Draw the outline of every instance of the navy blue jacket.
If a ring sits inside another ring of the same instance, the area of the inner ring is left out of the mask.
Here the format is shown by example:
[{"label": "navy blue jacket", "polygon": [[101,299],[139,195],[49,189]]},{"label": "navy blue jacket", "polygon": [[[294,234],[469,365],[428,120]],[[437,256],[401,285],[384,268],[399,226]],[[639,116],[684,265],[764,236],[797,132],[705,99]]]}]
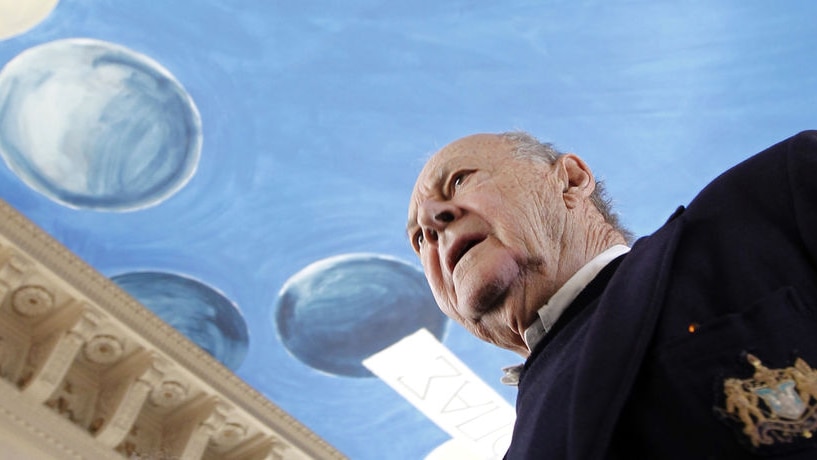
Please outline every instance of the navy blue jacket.
[{"label": "navy blue jacket", "polygon": [[[729,413],[723,384],[728,379],[751,380],[756,373],[748,358],[755,355],[768,370],[790,369],[798,357],[817,369],[817,131],[806,131],[779,143],[737,165],[710,183],[686,208],[680,208],[660,230],[635,242],[630,253],[611,264],[584,290],[524,364],[517,401],[517,423],[507,459],[735,459],[764,457],[817,459],[817,414],[815,418],[814,437],[805,432],[785,439],[777,432],[766,432],[766,443],[753,443],[736,411]],[[810,410],[817,410],[817,396],[800,398]],[[753,403],[769,415],[769,406]]]}]

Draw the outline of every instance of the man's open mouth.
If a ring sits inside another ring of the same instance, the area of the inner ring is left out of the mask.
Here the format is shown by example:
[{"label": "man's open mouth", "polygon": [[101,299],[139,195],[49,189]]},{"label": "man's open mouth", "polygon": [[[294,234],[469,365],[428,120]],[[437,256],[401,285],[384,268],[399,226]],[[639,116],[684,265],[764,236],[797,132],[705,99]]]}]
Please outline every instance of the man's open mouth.
[{"label": "man's open mouth", "polygon": [[472,236],[468,236],[457,239],[449,251],[447,261],[449,272],[453,273],[455,267],[468,251],[478,244],[484,241],[485,237],[481,235],[474,235]]}]

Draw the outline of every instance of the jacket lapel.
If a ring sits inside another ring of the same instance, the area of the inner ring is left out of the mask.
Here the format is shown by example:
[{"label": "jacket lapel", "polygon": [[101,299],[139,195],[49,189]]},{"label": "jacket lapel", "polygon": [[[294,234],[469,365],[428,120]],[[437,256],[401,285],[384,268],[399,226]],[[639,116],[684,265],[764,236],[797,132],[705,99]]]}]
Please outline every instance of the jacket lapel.
[{"label": "jacket lapel", "polygon": [[602,296],[591,321],[586,344],[578,359],[574,392],[572,425],[568,430],[568,458],[579,459],[602,458],[608,449],[612,433],[640,367],[660,313],[671,271],[672,260],[682,228],[682,219],[677,218],[684,210],[680,207],[666,224],[651,236],[640,239],[621,263]]}]

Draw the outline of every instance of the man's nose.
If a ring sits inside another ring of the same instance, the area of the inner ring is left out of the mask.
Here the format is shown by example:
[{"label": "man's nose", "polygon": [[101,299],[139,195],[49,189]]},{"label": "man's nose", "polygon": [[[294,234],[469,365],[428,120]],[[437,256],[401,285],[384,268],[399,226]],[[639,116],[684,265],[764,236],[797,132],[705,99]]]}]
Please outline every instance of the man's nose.
[{"label": "man's nose", "polygon": [[458,208],[449,202],[443,202],[435,200],[427,200],[420,205],[419,214],[419,222],[424,231],[426,238],[432,240],[436,240],[438,233],[442,231],[460,215]]}]

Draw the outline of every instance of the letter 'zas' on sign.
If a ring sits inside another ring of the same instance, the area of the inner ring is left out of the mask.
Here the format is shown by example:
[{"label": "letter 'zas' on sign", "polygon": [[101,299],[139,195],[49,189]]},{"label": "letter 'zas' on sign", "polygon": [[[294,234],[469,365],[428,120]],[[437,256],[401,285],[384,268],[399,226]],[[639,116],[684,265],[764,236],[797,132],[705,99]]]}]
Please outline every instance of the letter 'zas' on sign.
[{"label": "letter 'zas' on sign", "polygon": [[363,364],[425,415],[455,439],[464,443],[473,451],[487,454],[492,458],[500,458],[509,445],[515,419],[515,410],[505,399],[484,382],[428,331],[422,329],[364,360]]},{"label": "letter 'zas' on sign", "polygon": [[[484,395],[479,392],[474,392],[470,394],[466,391],[471,382],[466,380],[462,382],[459,386],[451,395],[441,409],[442,414],[489,406],[497,407],[493,401],[484,399]],[[474,401],[475,397],[483,401]]]},{"label": "letter 'zas' on sign", "polygon": [[433,366],[429,366],[432,373],[421,376],[402,376],[397,378],[398,382],[415,395],[422,400],[427,399],[431,388],[434,383],[449,379],[462,377],[462,373],[450,362],[443,356],[437,356],[432,362]]},{"label": "letter 'zas' on sign", "polygon": [[[501,407],[492,399],[486,398],[484,392],[479,391],[478,385],[465,380],[450,397],[440,410],[440,414],[456,420],[455,426],[458,431],[473,441],[479,441],[504,429],[511,430],[513,426],[513,419],[509,419],[501,413]],[[473,387],[475,391],[467,391]]]},{"label": "letter 'zas' on sign", "polygon": [[457,429],[464,435],[474,441],[480,441],[490,436],[498,433],[504,431],[510,432],[513,427],[513,420],[510,421],[499,412],[501,408],[496,405],[492,405],[489,409],[470,419],[462,422],[457,425]]}]

